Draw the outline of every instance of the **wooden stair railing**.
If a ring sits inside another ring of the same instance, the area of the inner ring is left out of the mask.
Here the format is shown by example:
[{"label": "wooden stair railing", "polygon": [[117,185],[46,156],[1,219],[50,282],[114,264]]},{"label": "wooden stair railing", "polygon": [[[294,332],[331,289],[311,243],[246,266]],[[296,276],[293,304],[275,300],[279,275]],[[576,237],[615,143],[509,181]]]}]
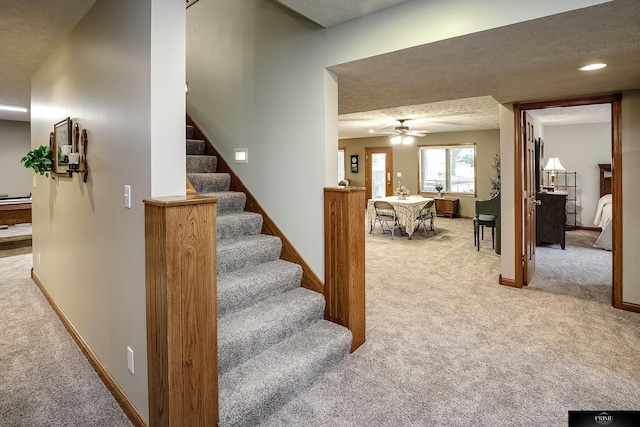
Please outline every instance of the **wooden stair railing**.
[{"label": "wooden stair railing", "polygon": [[217,318],[216,243],[216,198],[196,196],[145,199],[145,256],[149,421],[149,426],[215,426],[218,422]]}]

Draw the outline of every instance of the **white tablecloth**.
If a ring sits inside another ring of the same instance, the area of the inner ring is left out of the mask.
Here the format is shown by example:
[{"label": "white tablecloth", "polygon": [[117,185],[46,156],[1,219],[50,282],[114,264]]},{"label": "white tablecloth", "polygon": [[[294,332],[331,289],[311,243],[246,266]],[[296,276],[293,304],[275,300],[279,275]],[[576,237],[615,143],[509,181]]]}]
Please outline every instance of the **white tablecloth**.
[{"label": "white tablecloth", "polygon": [[[430,198],[426,198],[419,195],[411,195],[402,200],[395,196],[390,196],[382,198],[369,199],[367,208],[366,221],[366,226],[370,231],[374,225],[375,217],[374,201],[386,201],[393,205],[397,216],[398,221],[410,238],[415,228],[416,220],[421,209],[427,202],[434,199]],[[435,221],[436,216],[435,203],[431,207]]]}]

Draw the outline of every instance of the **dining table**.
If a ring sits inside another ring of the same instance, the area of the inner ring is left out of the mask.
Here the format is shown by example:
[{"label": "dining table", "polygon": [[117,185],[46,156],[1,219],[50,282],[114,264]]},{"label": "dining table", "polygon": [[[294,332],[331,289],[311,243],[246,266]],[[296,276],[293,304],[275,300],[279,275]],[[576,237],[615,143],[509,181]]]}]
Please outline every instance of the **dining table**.
[{"label": "dining table", "polygon": [[[374,201],[385,201],[390,203],[395,209],[398,222],[404,229],[410,240],[416,226],[418,216],[420,211],[427,202],[435,200],[433,198],[429,198],[418,195],[411,195],[404,198],[397,196],[377,197],[379,198],[368,199],[366,219],[366,224],[369,228],[369,233],[371,234],[375,225],[375,215]],[[431,209],[435,221],[436,215],[435,202]]]}]

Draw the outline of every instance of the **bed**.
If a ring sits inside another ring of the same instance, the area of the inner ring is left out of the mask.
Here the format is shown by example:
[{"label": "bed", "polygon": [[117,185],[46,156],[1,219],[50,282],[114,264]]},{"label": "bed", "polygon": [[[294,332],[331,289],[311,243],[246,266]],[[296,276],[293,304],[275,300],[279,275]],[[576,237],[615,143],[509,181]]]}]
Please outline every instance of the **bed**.
[{"label": "bed", "polygon": [[0,198],[0,227],[4,227],[24,223],[31,223],[31,196],[25,196],[23,197],[4,197]]},{"label": "bed", "polygon": [[611,251],[612,249],[612,207],[611,180],[611,164],[598,164],[600,171],[600,198],[598,202],[594,224],[602,230],[602,231],[595,244],[594,247]]}]

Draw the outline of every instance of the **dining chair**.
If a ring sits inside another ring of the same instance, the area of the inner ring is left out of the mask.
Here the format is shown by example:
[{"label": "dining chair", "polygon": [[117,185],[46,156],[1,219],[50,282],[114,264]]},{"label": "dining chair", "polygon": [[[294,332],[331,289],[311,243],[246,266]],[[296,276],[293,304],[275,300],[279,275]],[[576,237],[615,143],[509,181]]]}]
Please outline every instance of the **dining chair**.
[{"label": "dining chair", "polygon": [[500,208],[500,195],[499,193],[490,200],[478,200],[475,202],[476,206],[476,214],[473,220],[474,230],[474,244],[479,252],[480,248],[480,243],[481,239],[484,240],[484,227],[490,227],[492,232],[492,248],[495,248],[495,229],[498,225]]},{"label": "dining chair", "polygon": [[[372,230],[372,236],[375,228],[375,221],[378,221],[383,232],[390,231],[393,240],[395,229],[396,225],[399,229],[402,236],[404,234],[398,220],[395,209],[391,203],[382,200],[378,200],[374,202],[374,207],[375,213],[374,226]],[[384,229],[386,224],[387,230]]]},{"label": "dining chair", "polygon": [[435,200],[428,200],[423,206],[420,210],[416,219],[417,222],[415,227],[414,232],[418,230],[421,224],[423,227],[426,238],[427,236],[427,225],[426,227],[427,219],[430,223],[430,228],[436,235],[436,231],[434,227],[433,218],[433,213],[432,208]]}]

